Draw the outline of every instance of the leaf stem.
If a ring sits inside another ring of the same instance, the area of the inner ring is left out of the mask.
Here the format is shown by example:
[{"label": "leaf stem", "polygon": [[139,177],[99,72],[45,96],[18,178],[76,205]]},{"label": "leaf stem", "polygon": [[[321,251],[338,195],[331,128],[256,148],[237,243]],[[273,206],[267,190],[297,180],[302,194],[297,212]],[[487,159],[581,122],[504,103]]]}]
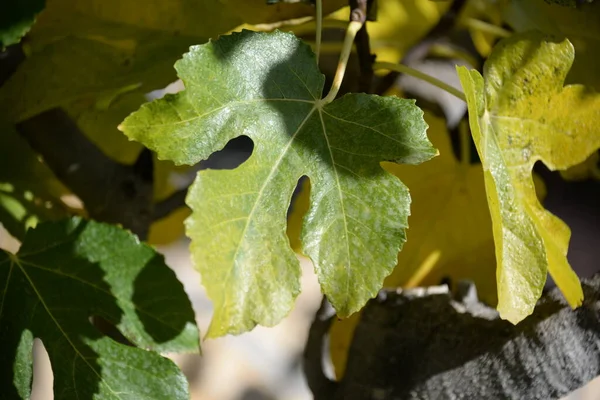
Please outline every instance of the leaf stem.
[{"label": "leaf stem", "polygon": [[322,0],[316,0],[316,50],[315,48],[317,65],[319,64],[320,55],[322,38],[323,17],[322,4]]},{"label": "leaf stem", "polygon": [[459,124],[460,146],[461,150],[460,155],[460,164],[464,166],[470,165],[471,157],[471,139],[469,133],[467,120],[462,119]]},{"label": "leaf stem", "polygon": [[343,44],[342,50],[336,71],[336,73],[330,90],[326,97],[321,102],[324,104],[330,103],[334,100],[338,93],[346,71],[347,64],[357,32],[361,29],[363,22],[357,21],[351,21],[348,26]]},{"label": "leaf stem", "polygon": [[492,24],[477,19],[471,18],[466,19],[466,26],[471,29],[481,32],[485,33],[489,33],[498,37],[506,38],[511,36],[511,32],[507,30]]},{"label": "leaf stem", "polygon": [[395,64],[387,62],[377,62],[373,64],[373,70],[389,70],[394,71],[415,77],[433,85],[445,91],[466,102],[465,95],[461,91],[434,77],[402,64]]}]

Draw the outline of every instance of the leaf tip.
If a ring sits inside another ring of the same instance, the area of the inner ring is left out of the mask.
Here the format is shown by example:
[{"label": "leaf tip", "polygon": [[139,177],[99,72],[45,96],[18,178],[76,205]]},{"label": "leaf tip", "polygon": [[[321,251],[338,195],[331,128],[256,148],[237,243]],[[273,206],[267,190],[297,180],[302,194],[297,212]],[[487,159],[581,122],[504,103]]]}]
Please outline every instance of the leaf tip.
[{"label": "leaf tip", "polygon": [[218,316],[214,315],[203,339],[203,340],[210,339],[215,339],[229,335],[239,335],[246,332],[250,332],[253,328],[257,326],[257,323],[247,324],[239,324],[233,323],[221,322]]},{"label": "leaf tip", "polygon": [[579,285],[574,296],[573,293],[566,294],[566,293],[563,294],[569,305],[572,309],[575,309],[579,307],[583,304],[584,296],[583,289],[582,291],[581,285]]},{"label": "leaf tip", "polygon": [[524,304],[520,307],[507,305],[498,304],[497,310],[501,319],[508,320],[511,324],[516,325],[532,314],[534,310],[535,304],[532,305]]}]

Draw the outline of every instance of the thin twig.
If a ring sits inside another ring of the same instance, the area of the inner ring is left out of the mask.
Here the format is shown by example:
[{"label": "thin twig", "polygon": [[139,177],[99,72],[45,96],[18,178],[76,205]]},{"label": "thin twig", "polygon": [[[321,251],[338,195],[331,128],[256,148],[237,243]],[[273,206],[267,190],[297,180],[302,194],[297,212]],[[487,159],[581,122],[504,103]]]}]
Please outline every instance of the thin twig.
[{"label": "thin twig", "polygon": [[498,37],[505,38],[509,37],[513,34],[511,32],[501,27],[477,19],[471,18],[466,19],[466,26],[471,29],[485,33],[489,33]]},{"label": "thin twig", "polygon": [[163,200],[155,204],[154,211],[152,219],[155,221],[163,218],[167,216],[172,212],[186,205],[185,200],[188,190],[187,188],[177,191],[170,196]]},{"label": "thin twig", "polygon": [[420,71],[410,67],[402,64],[396,64],[384,62],[374,63],[373,68],[376,69],[385,69],[412,76],[416,78],[420,79],[433,85],[445,91],[466,102],[466,99],[464,93],[450,85],[434,77],[424,73]]},{"label": "thin twig", "polygon": [[350,0],[351,9],[350,20],[363,23],[363,25],[357,34],[354,41],[356,46],[360,70],[359,85],[359,90],[363,92],[370,93],[374,74],[372,66],[375,56],[371,53],[370,40],[367,28],[366,21],[368,20],[370,0]]},{"label": "thin twig", "polygon": [[322,4],[322,0],[316,0],[316,50],[315,48],[317,65],[319,64],[320,55],[322,38],[323,18]]}]

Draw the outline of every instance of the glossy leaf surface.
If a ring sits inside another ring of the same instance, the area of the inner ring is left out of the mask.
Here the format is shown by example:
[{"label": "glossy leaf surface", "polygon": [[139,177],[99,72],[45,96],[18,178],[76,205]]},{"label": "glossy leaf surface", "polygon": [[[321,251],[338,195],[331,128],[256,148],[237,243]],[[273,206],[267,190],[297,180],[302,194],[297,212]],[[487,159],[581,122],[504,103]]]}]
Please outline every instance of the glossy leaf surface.
[{"label": "glossy leaf surface", "polygon": [[347,95],[329,104],[320,101],[325,78],[319,72],[311,49],[292,35],[280,32],[269,34],[244,31],[192,49],[175,67],[186,86],[186,91],[148,104],[124,121],[121,128],[127,135],[157,152],[159,156],[183,164],[194,164],[220,149],[231,139],[245,134],[254,141],[254,152],[250,159],[233,171],[201,170],[188,195],[187,202],[194,212],[187,222],[187,233],[192,239],[193,258],[216,309],[208,336],[245,332],[258,324],[272,326],[288,313],[299,290],[299,265],[286,236],[286,214],[293,190],[301,176],[309,176],[312,188],[310,208],[304,222],[302,237],[303,251],[313,260],[323,291],[343,318],[362,308],[367,300],[375,295],[396,262],[396,256],[404,242],[410,201],[406,186],[379,166],[381,159],[414,164],[429,160],[436,152],[427,139],[422,113],[411,100],[355,94]]}]

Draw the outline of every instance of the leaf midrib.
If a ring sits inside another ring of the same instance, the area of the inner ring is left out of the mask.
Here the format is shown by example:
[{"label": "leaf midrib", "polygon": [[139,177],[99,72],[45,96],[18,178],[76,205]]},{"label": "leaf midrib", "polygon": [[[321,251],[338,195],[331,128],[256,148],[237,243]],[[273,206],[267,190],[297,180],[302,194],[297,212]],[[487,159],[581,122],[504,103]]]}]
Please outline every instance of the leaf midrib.
[{"label": "leaf midrib", "polygon": [[[271,169],[263,184],[257,193],[256,199],[248,215],[237,246],[232,258],[233,264],[229,269],[223,285],[228,288],[232,275],[233,271],[237,265],[237,260],[241,245],[245,240],[246,232],[252,221],[253,216],[259,203],[265,189],[268,185],[273,175],[284,158],[295,139],[314,112],[318,107],[318,103],[310,101],[305,101],[314,104],[313,108],[309,111],[307,115],[298,127],[282,151],[279,157]],[[223,303],[227,303],[227,291],[223,291],[224,295]]]},{"label": "leaf midrib", "polygon": [[[536,252],[526,245],[524,247],[532,256],[532,258],[541,262],[541,267],[548,271],[548,261],[547,254],[543,237],[540,227],[536,222],[535,214],[531,215],[528,203],[523,197],[521,190],[517,190],[518,185],[514,183],[515,179],[514,175],[506,159],[505,154],[498,141],[498,134],[493,120],[497,120],[506,119],[528,121],[544,125],[538,121],[523,118],[503,116],[488,108],[487,98],[483,95],[484,111],[482,122],[491,129],[489,133],[487,129],[484,139],[486,142],[491,134],[491,140],[498,152],[500,159],[514,189],[513,191],[517,199],[522,212],[528,216],[535,234],[539,237],[543,245],[541,249],[542,253],[541,257],[537,256]],[[494,181],[495,193],[498,200],[498,212],[500,219],[500,225],[503,232],[506,228],[517,240],[524,244],[527,242],[520,237],[520,232],[516,232],[504,222],[503,211],[501,204],[499,191],[495,176],[490,172]],[[500,239],[502,248],[501,257],[498,264],[500,269],[498,274],[506,275],[507,269],[506,261],[504,255],[506,241],[504,231]],[[511,303],[512,305],[507,307],[505,317],[508,318],[508,314],[514,315],[516,313],[522,315],[522,306],[518,307],[514,305],[514,300],[515,296],[511,292],[511,295],[506,297],[505,303]],[[512,270],[524,276],[521,270],[512,268]],[[504,280],[498,279],[500,293],[501,284]],[[523,298],[521,293],[517,297],[520,302]],[[499,295],[499,311],[501,305]],[[531,304],[526,304],[529,309]],[[484,91],[486,83],[484,79]],[[526,288],[531,291],[531,287]]]},{"label": "leaf midrib", "polygon": [[298,99],[266,98],[268,99],[261,98],[253,99],[232,101],[210,110],[202,114],[196,115],[190,118],[184,120],[180,119],[179,121],[156,124],[147,124],[141,125],[124,123],[128,128],[151,127],[160,127],[177,125],[195,121],[222,110],[239,105],[255,103],[280,101],[283,102],[295,102],[315,104],[315,101]]},{"label": "leaf midrib", "polygon": [[[324,138],[328,149],[335,178],[344,226],[347,261],[345,267],[348,278],[350,275],[351,263],[349,243],[349,233],[342,188],[340,183],[334,155],[327,134],[326,126],[322,114],[325,113],[329,116],[342,121],[350,122],[327,113],[322,109],[323,105],[320,101],[310,101],[294,99],[274,99],[280,101],[293,101],[307,103],[313,103],[314,105],[300,124],[282,151],[280,157],[278,158],[257,194],[256,199],[250,212],[246,218],[246,222],[240,236],[241,240],[239,241],[233,256],[233,266],[229,270],[227,276],[224,281],[224,287],[229,285],[240,249],[248,228],[252,224],[252,219],[265,189],[268,185],[273,175],[278,168],[299,133],[316,110],[318,111]],[[346,294],[350,289],[350,278],[346,279]],[[362,126],[364,127],[383,135],[382,133],[370,127]],[[273,99],[262,99],[262,101],[270,101]],[[224,291],[226,297],[226,291]]]},{"label": "leaf midrib", "polygon": [[4,264],[6,262],[10,262],[9,272],[7,278],[5,285],[3,294],[2,299],[0,302],[0,322],[2,319],[3,315],[3,311],[4,305],[8,290],[10,280],[12,275],[13,267],[14,262],[12,258],[9,254],[9,257],[4,261],[0,263],[0,265]]},{"label": "leaf midrib", "polygon": [[339,177],[336,164],[327,134],[326,126],[323,117],[321,108],[319,108],[319,115],[322,127],[323,133],[327,146],[330,156],[333,170],[336,180],[336,184],[338,191],[339,200],[342,211],[343,220],[344,224],[345,238],[347,260],[346,267],[346,288],[345,292],[349,294],[350,286],[350,272],[351,268],[349,242],[349,234],[342,189],[340,184]]},{"label": "leaf midrib", "polygon": [[[74,280],[83,284],[91,287],[110,296],[114,295],[112,292],[94,284],[94,283],[81,279],[79,277],[61,272],[57,270],[50,269],[34,263],[21,259],[21,263],[41,270]],[[168,323],[149,312],[144,309],[140,308],[135,304],[131,303],[134,309],[144,314],[160,323],[166,327],[178,333],[178,329],[168,324]]]}]

